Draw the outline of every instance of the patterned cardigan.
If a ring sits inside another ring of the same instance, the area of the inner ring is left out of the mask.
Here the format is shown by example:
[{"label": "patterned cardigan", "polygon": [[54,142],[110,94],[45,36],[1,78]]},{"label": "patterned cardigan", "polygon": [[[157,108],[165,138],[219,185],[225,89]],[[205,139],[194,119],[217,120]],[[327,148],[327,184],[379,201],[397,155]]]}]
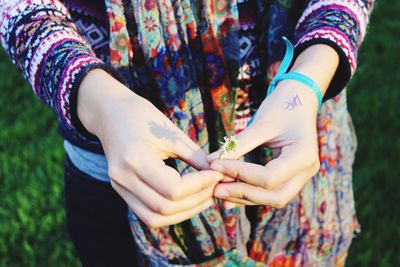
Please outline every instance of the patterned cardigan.
[{"label": "patterned cardigan", "polygon": [[[31,86],[36,95],[55,112],[59,121],[60,131],[63,137],[74,144],[92,151],[101,153],[102,149],[98,140],[87,133],[77,117],[76,106],[76,97],[80,82],[87,72],[95,68],[102,68],[122,80],[124,75],[112,69],[106,57],[89,45],[75,24],[76,18],[70,15],[72,5],[81,12],[87,11],[103,1],[16,0],[0,0],[0,36],[2,45]],[[360,45],[365,35],[370,13],[373,7],[373,0],[318,0],[296,1],[295,9],[287,10],[286,6],[293,3],[289,0],[265,1],[268,5],[276,5],[288,15],[294,14],[295,21],[293,37],[297,53],[314,44],[323,43],[330,45],[337,51],[340,57],[340,65],[324,99],[331,98],[339,93],[349,81],[357,66],[357,53]],[[279,48],[274,51],[273,47],[277,45],[270,40],[267,46],[270,62],[274,62],[282,54]],[[92,13],[107,20],[104,10]],[[244,24],[249,23],[250,16],[239,21]],[[243,16],[249,13],[242,9]]]}]

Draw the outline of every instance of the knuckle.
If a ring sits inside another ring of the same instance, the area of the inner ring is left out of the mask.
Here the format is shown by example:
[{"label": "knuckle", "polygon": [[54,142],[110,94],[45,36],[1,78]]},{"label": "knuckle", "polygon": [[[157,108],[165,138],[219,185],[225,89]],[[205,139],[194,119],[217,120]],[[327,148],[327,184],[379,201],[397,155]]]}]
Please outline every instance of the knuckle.
[{"label": "knuckle", "polygon": [[314,166],[317,161],[319,161],[319,156],[317,151],[310,153],[309,152],[307,156],[304,156],[298,159],[299,163],[299,167],[300,166],[304,168],[308,168]]},{"label": "knuckle", "polygon": [[242,192],[238,192],[237,194],[237,198],[245,200],[248,200],[249,198],[249,197],[246,192],[240,191]]},{"label": "knuckle", "polygon": [[312,153],[312,154],[306,157],[303,157],[301,161],[302,161],[302,165],[307,167],[310,166],[314,166],[312,165],[316,162],[317,158],[317,154],[316,156],[315,153]]},{"label": "knuckle", "polygon": [[247,197],[246,190],[239,190],[235,188],[229,188],[229,187],[224,189],[227,193],[227,197],[223,198],[225,199],[233,197],[233,198],[237,198],[242,199]]},{"label": "knuckle", "polygon": [[142,221],[150,228],[155,229],[161,227],[161,226],[160,222],[153,217],[151,216],[146,217],[142,218]]},{"label": "knuckle", "polygon": [[276,203],[276,205],[275,203],[273,207],[276,209],[281,209],[285,207],[285,204],[281,203]]},{"label": "knuckle", "polygon": [[118,190],[118,187],[116,182],[111,179],[110,181],[111,185],[111,186],[114,190]]},{"label": "knuckle", "polygon": [[262,180],[262,182],[261,186],[266,189],[271,189],[273,186],[273,184],[271,180],[266,177]]},{"label": "knuckle", "polygon": [[275,202],[274,204],[273,202],[273,207],[277,209],[281,209],[285,207],[287,205],[287,201],[286,198],[282,197],[278,197]]},{"label": "knuckle", "polygon": [[156,206],[155,211],[161,215],[166,216],[172,215],[173,214],[173,210],[172,205],[168,202],[164,203],[161,203]]},{"label": "knuckle", "polygon": [[124,171],[124,170],[121,166],[117,165],[111,165],[108,170],[108,176],[112,179],[110,180],[116,179],[122,176]]},{"label": "knuckle", "polygon": [[136,149],[127,149],[121,152],[121,159],[123,164],[127,166],[133,167],[143,165],[143,158],[142,153],[138,152],[143,150],[146,151],[144,148],[136,147],[134,148]]},{"label": "knuckle", "polygon": [[261,181],[261,186],[266,189],[270,189],[274,187],[275,185],[275,181],[273,180],[271,175],[265,174],[262,180]]},{"label": "knuckle", "polygon": [[170,200],[175,201],[180,199],[182,194],[182,188],[178,187],[173,187],[166,191],[165,196],[166,198]]},{"label": "knuckle", "polygon": [[321,165],[319,160],[318,160],[314,163],[313,170],[313,175],[317,174],[319,172]]},{"label": "knuckle", "polygon": [[234,164],[231,163],[233,162],[227,162],[227,164],[224,170],[228,175],[235,179],[239,179],[246,176],[246,173],[247,169],[243,166],[243,162],[241,161],[239,161]]},{"label": "knuckle", "polygon": [[235,179],[239,179],[240,173],[239,169],[240,167],[241,166],[237,167],[231,168],[226,171],[228,175]]},{"label": "knuckle", "polygon": [[250,175],[250,171],[247,165],[246,165],[247,163],[243,161],[240,161],[238,168],[236,172],[236,178],[239,179],[241,177],[249,177]]}]

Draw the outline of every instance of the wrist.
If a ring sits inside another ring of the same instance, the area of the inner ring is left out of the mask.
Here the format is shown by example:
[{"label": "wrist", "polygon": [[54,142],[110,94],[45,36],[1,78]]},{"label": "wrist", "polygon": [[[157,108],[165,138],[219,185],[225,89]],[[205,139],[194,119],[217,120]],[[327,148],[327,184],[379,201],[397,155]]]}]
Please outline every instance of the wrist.
[{"label": "wrist", "polygon": [[331,47],[327,45],[322,44],[318,44],[309,47],[300,54],[293,65],[289,72],[296,72],[307,76],[317,84],[321,90],[323,97],[338,67],[339,63],[339,56],[335,50]]},{"label": "wrist", "polygon": [[86,74],[81,83],[78,90],[77,101],[77,114],[79,119],[88,132],[98,136],[102,128],[104,118],[110,108],[108,106],[112,105],[114,99],[119,98],[123,98],[129,95],[131,96],[135,94],[129,90],[122,84],[105,71],[101,69],[94,69]]}]

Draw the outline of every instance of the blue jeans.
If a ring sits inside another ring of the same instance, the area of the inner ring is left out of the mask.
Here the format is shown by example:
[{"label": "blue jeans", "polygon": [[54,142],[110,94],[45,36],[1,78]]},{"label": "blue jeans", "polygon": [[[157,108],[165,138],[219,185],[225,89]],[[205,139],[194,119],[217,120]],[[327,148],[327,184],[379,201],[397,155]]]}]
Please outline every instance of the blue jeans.
[{"label": "blue jeans", "polygon": [[65,163],[65,191],[66,227],[69,235],[73,242],[80,259],[84,267],[109,267],[137,266],[136,253],[136,247],[131,233],[127,216],[128,208],[126,204],[123,200],[113,189],[110,183],[102,182],[91,177],[77,169],[67,156]]}]

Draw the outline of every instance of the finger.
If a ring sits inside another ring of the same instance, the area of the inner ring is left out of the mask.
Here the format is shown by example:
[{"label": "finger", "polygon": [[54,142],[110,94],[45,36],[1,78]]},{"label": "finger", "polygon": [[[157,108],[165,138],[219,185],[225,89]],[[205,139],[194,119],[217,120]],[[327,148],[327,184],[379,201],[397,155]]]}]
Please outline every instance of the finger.
[{"label": "finger", "polygon": [[246,162],[239,160],[218,159],[211,163],[211,169],[219,172],[224,174],[225,178],[243,181],[255,185],[260,185],[260,183],[264,178],[266,174],[265,171],[265,166],[260,165]]},{"label": "finger", "polygon": [[213,205],[213,200],[209,200],[193,208],[173,215],[165,216],[155,213],[151,210],[142,202],[132,194],[131,194],[125,189],[117,184],[113,184],[114,189],[118,192],[132,210],[145,224],[151,228],[158,228],[164,226],[176,224],[191,218]]},{"label": "finger", "polygon": [[[237,135],[235,138],[238,142],[237,149],[234,151],[226,153],[223,153],[221,157],[227,159],[238,159],[249,152],[271,139],[275,136],[275,133],[272,131],[260,133],[259,128],[254,122],[253,124],[249,126]],[[207,159],[210,163],[220,157],[222,151],[222,147],[218,151],[214,152],[207,156]]]},{"label": "finger", "polygon": [[168,157],[172,157],[181,159],[198,170],[209,169],[209,164],[206,159],[206,155],[204,151],[181,130],[168,119],[157,110],[163,118],[163,122],[159,123],[153,122],[149,124],[149,129],[154,136],[160,141],[157,146],[158,152],[162,152],[162,155]]},{"label": "finger", "polygon": [[213,161],[211,165],[211,169],[223,173],[224,175],[239,179],[244,182],[269,189],[274,188],[286,182],[287,180],[305,170],[308,170],[312,176],[315,168],[312,167],[318,162],[318,156],[317,152],[309,153],[310,155],[315,154],[315,156],[304,157],[304,149],[301,149],[300,146],[294,145],[289,145],[282,148],[279,157],[268,162],[265,166],[241,161],[223,159]]},{"label": "finger", "polygon": [[198,170],[205,170],[209,169],[209,164],[206,157],[206,153],[203,151],[201,147],[192,140],[182,131],[177,128],[177,133],[178,138],[176,142],[171,142],[170,145],[171,152],[178,158],[182,160],[191,166]]},{"label": "finger", "polygon": [[182,192],[181,196],[184,197],[188,196],[195,193],[199,191],[199,189],[203,189],[208,187],[211,186],[214,188],[216,183],[222,180],[224,176],[220,173],[212,170],[204,170],[202,171],[194,172],[186,174],[182,176]]},{"label": "finger", "polygon": [[178,200],[202,190],[219,181],[223,178],[223,175],[217,172],[210,170],[190,173],[181,177],[179,173],[174,169],[155,157],[145,155],[141,161],[142,162],[137,163],[134,169],[136,174],[140,179],[148,184],[152,188],[170,200]]},{"label": "finger", "polygon": [[210,199],[211,199],[214,190],[215,184],[211,184],[211,185],[205,188],[200,191],[186,197],[178,201],[172,201],[166,198],[162,195],[153,189],[134,175],[131,173],[126,175],[122,181],[112,181],[124,188],[139,199],[150,209],[154,212],[163,215],[170,215],[184,211],[190,209],[203,203]]},{"label": "finger", "polygon": [[224,178],[219,182],[233,182],[237,181],[237,179],[230,177],[225,175]]},{"label": "finger", "polygon": [[276,208],[281,208],[285,206],[293,197],[297,195],[304,185],[306,180],[308,180],[307,176],[300,175],[292,178],[279,189],[269,190],[256,186],[251,185],[244,183],[226,183],[217,185],[214,194],[216,197],[228,200],[229,199],[240,199],[245,200],[263,205],[267,205]]}]

